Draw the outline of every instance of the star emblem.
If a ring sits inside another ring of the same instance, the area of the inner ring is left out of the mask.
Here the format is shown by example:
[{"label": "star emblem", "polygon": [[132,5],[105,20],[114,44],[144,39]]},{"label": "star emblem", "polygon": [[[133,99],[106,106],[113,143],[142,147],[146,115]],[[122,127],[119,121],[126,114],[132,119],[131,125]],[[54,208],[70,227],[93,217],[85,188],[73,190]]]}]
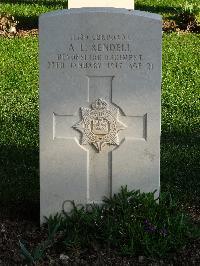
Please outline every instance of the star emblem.
[{"label": "star emblem", "polygon": [[95,102],[91,104],[91,108],[82,107],[80,108],[82,120],[74,125],[73,128],[77,130],[82,133],[81,145],[85,145],[90,144],[96,148],[98,152],[102,151],[103,146],[108,145],[119,145],[120,143],[119,139],[118,132],[126,128],[126,125],[119,121],[118,116],[119,118],[119,108],[103,99],[98,98]]}]

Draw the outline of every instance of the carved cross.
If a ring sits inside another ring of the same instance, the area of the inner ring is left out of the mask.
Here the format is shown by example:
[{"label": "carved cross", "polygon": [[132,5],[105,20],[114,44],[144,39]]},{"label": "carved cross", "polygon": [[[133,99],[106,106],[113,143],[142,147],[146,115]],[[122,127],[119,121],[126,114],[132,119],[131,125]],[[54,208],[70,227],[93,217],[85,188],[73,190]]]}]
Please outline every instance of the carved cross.
[{"label": "carved cross", "polygon": [[[147,134],[147,113],[139,116],[130,115],[126,116],[121,109],[112,102],[112,86],[113,76],[90,76],[88,79],[88,106],[80,106],[80,108],[75,115],[62,115],[54,113],[53,118],[53,137],[55,138],[74,139],[80,147],[87,151],[87,203],[100,203],[103,195],[112,196],[112,156],[113,150],[119,147],[123,143],[124,139],[136,140],[141,139],[146,140]],[[81,134],[79,138],[75,137],[77,129]]]}]

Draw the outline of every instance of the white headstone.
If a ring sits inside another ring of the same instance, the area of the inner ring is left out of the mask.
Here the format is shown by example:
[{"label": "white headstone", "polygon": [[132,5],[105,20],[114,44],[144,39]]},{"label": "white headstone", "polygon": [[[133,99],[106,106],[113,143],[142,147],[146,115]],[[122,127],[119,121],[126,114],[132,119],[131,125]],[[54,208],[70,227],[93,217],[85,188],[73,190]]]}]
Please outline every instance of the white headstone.
[{"label": "white headstone", "polygon": [[41,15],[40,20],[40,169],[41,191],[41,222],[43,217],[61,211],[63,202],[67,200],[73,200],[77,203],[88,204],[93,202],[100,203],[103,196],[109,196],[118,191],[122,185],[127,185],[129,189],[139,189],[145,192],[159,190],[160,130],[160,101],[161,79],[161,16],[138,11],[129,11],[125,9],[106,8],[90,9],[84,8],[59,11]]},{"label": "white headstone", "polygon": [[134,0],[122,0],[124,1],[116,0],[69,0],[68,3],[68,8],[73,8],[90,7],[112,7],[119,8],[134,9]]}]

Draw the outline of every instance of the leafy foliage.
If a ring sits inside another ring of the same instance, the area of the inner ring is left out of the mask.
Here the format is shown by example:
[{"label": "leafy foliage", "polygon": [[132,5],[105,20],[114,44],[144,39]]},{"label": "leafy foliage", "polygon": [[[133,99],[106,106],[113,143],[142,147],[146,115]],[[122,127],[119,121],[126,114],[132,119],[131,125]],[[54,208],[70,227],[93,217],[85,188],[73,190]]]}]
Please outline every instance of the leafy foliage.
[{"label": "leafy foliage", "polygon": [[[53,239],[57,239],[54,243],[54,248],[58,245],[69,252],[76,250],[88,248],[90,249],[96,246],[104,248],[108,250],[113,249],[123,255],[133,256],[134,255],[144,255],[154,257],[165,257],[168,253],[178,249],[185,244],[188,238],[194,234],[194,231],[187,216],[179,210],[178,206],[172,198],[170,194],[163,194],[158,200],[154,199],[154,193],[141,193],[138,191],[129,191],[125,187],[121,189],[120,193],[116,194],[111,198],[105,198],[101,206],[93,204],[85,207],[76,205],[72,202],[73,208],[69,214],[65,212],[46,218],[49,234],[49,238],[52,244]],[[22,253],[28,258],[30,258],[30,253],[26,252]],[[54,238],[58,232],[59,238]]]},{"label": "leafy foliage", "polygon": [[[59,220],[59,216],[57,215],[51,220],[55,222],[52,224],[52,222],[49,222],[48,227],[48,236],[47,240],[46,240],[40,244],[31,252],[29,252],[26,246],[23,242],[24,241],[19,241],[19,243],[21,254],[24,259],[25,262],[30,264],[34,264],[45,256],[45,251],[49,248],[53,246],[54,242],[54,238],[60,226]],[[52,226],[53,225],[54,225],[53,229]]]}]

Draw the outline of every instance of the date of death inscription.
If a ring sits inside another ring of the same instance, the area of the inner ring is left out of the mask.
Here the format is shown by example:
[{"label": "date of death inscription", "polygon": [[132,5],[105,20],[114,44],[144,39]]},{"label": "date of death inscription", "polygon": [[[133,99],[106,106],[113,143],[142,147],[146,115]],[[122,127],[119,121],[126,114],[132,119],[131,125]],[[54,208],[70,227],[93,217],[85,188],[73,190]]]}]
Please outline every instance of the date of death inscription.
[{"label": "date of death inscription", "polygon": [[110,70],[127,68],[133,71],[152,71],[154,68],[154,64],[148,61],[142,53],[137,53],[136,50],[134,39],[132,39],[130,35],[126,34],[101,34],[87,35],[80,34],[76,35],[72,35],[68,41],[63,46],[63,51],[59,50],[47,60],[47,68],[50,70],[61,70],[65,69],[84,70],[90,69],[93,70],[110,69]]}]

